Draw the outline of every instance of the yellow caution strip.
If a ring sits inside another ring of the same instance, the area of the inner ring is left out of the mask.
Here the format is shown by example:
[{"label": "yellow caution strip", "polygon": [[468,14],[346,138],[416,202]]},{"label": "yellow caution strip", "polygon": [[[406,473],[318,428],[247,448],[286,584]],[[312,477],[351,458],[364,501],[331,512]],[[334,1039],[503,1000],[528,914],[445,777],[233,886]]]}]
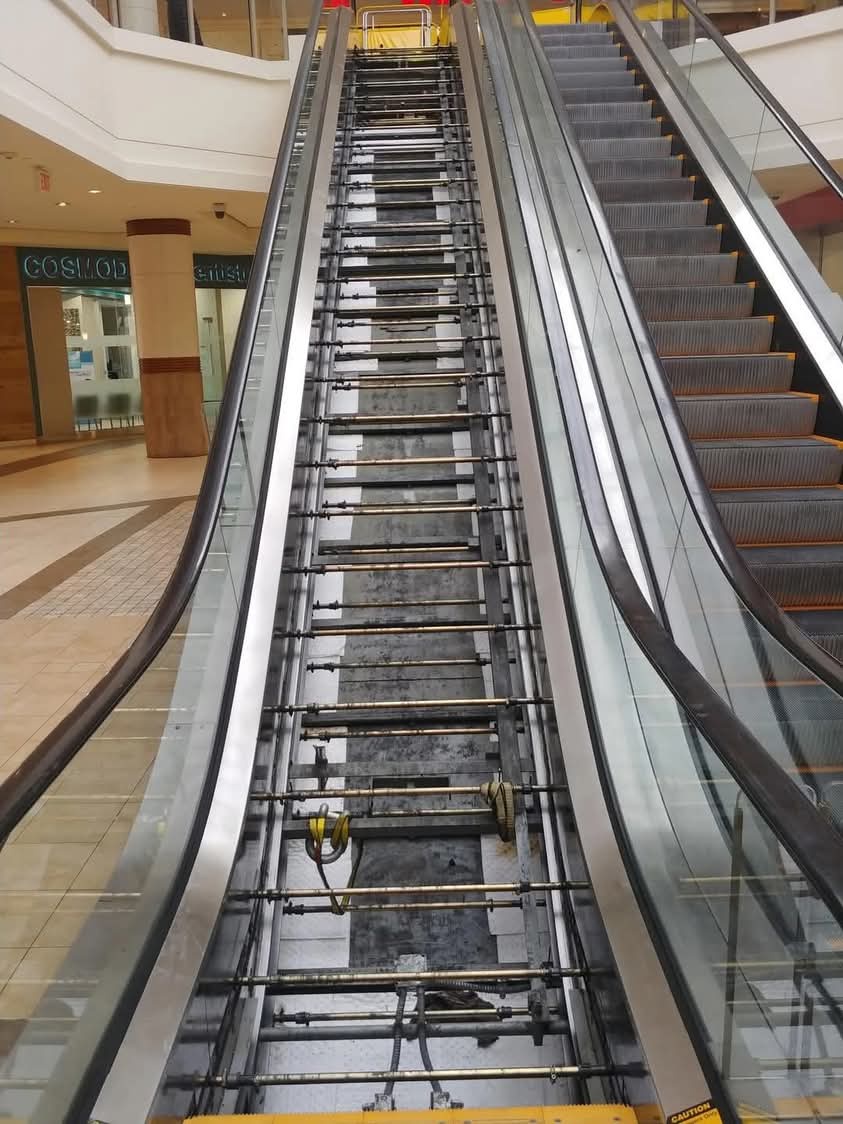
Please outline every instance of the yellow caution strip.
[{"label": "yellow caution strip", "polygon": [[[396,1111],[381,1115],[388,1124],[638,1124],[635,1109],[627,1106],[605,1104],[601,1105],[541,1106],[436,1110]],[[223,1115],[191,1117],[188,1124],[281,1124],[372,1124],[373,1114],[359,1111],[346,1113],[244,1115],[228,1116]]]}]

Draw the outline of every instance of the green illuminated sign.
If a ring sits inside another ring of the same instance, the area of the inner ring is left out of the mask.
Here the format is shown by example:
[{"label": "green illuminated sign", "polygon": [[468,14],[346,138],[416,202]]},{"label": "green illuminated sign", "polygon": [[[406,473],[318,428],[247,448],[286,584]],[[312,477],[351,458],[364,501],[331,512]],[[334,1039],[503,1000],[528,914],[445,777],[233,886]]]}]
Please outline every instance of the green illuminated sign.
[{"label": "green illuminated sign", "polygon": [[[71,286],[104,288],[109,286],[129,288],[131,280],[128,252],[120,250],[103,251],[79,249],[21,248],[18,252],[19,266],[24,285]],[[220,255],[196,254],[193,258],[195,287],[200,288],[246,288],[253,259],[248,255]]]}]

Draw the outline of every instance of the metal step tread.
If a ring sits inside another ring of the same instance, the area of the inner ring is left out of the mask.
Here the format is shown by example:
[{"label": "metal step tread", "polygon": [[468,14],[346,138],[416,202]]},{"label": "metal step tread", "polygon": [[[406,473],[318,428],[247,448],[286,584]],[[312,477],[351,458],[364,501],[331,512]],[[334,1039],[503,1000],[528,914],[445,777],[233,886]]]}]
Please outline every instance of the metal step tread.
[{"label": "metal step tread", "polygon": [[689,201],[656,201],[604,202],[604,210],[611,226],[618,229],[685,228],[699,227],[705,225],[709,206],[709,200],[691,200]]},{"label": "metal step tread", "polygon": [[674,285],[708,287],[734,284],[738,261],[737,253],[679,256],[631,256],[626,259],[627,270],[634,284],[640,289],[652,286]]},{"label": "metal step tread", "polygon": [[663,367],[675,394],[696,393],[721,393],[786,391],[791,387],[795,357],[791,353],[769,352],[761,354],[748,354],[737,356],[718,356],[700,355],[663,358]]},{"label": "metal step tread", "polygon": [[721,437],[700,436],[692,438],[695,451],[706,481],[711,489],[768,489],[834,486],[840,482],[843,465],[843,449],[813,436],[759,437]]},{"label": "metal step tread", "polygon": [[[681,395],[676,398],[679,412],[692,439],[716,438],[731,438],[735,441],[753,437],[808,437],[813,431],[816,420],[817,397],[792,392],[770,393]],[[736,486],[744,486],[743,482],[736,482]]]},{"label": "metal step tread", "polygon": [[639,285],[637,289],[640,304],[646,318],[651,322],[745,318],[751,316],[755,297],[755,287],[753,283],[742,284],[698,285],[687,286],[674,283],[669,286]]},{"label": "metal step tread", "polygon": [[712,354],[748,354],[762,351],[770,346],[774,318],[766,316],[754,317],[750,316],[738,319],[656,321],[651,324],[651,332],[661,356]]},{"label": "metal step tread", "polygon": [[629,257],[640,257],[651,256],[656,257],[673,256],[681,258],[706,254],[721,254],[722,231],[719,226],[699,226],[701,227],[643,228],[623,229],[615,231],[615,240],[622,253]]},{"label": "metal step tread", "polygon": [[653,100],[639,100],[641,101],[608,103],[604,102],[578,102],[567,107],[568,116],[574,124],[590,121],[611,121],[644,120],[652,119],[653,111]]},{"label": "metal step tread", "polygon": [[595,182],[600,180],[677,178],[682,175],[684,157],[680,154],[667,156],[600,158],[589,162],[591,175]]},{"label": "metal step tread", "polygon": [[[824,608],[815,610],[804,609],[798,610],[791,610],[788,614],[793,622],[810,635],[815,637],[819,635],[828,636],[835,635],[843,637],[843,609]],[[841,590],[841,606],[843,606],[843,590]]]},{"label": "metal step tread", "polygon": [[652,179],[620,178],[612,179],[599,179],[595,181],[595,187],[602,204],[623,203],[650,204],[665,202],[693,202],[695,183],[690,177],[672,176]]},{"label": "metal step tread", "polygon": [[806,505],[810,503],[817,504],[843,504],[843,485],[812,488],[765,488],[743,489],[715,489],[714,494],[718,504],[747,503],[781,503]]}]

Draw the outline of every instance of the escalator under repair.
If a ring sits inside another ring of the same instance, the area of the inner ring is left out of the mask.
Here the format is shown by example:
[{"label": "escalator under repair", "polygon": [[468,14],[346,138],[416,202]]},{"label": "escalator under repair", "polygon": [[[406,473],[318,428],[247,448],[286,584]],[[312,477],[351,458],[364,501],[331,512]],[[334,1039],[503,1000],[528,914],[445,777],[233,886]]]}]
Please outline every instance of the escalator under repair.
[{"label": "escalator under repair", "polygon": [[350,53],[346,64],[298,450],[298,472],[283,583],[305,615],[297,621],[279,611],[262,735],[246,833],[209,962],[174,1051],[158,1108],[159,1113],[340,1111],[546,1103],[551,1080],[557,1103],[653,1103],[653,1096],[579,853],[563,781],[547,763],[561,760],[550,701],[541,683],[541,640],[531,583],[495,313],[457,57],[450,49]]},{"label": "escalator under repair", "polygon": [[784,309],[780,307],[643,69],[618,29],[602,22],[538,27],[541,39],[619,250],[623,256],[684,423],[724,523],[758,581],[803,630],[839,660],[843,657],[843,511],[841,423],[839,412]]}]

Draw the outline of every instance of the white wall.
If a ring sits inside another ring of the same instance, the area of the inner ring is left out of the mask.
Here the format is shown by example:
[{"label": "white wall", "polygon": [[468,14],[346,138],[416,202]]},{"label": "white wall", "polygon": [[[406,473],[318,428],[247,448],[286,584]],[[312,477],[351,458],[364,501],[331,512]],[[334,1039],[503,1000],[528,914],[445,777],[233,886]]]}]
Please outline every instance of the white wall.
[{"label": "white wall", "polygon": [[1,0],[0,5],[0,114],[125,178],[149,182],[264,192],[268,185],[287,108],[301,38],[292,38],[290,62],[269,62],[111,27],[85,0]]},{"label": "white wall", "polygon": [[731,35],[728,40],[752,67],[762,81],[829,159],[843,159],[843,7],[834,8]]},{"label": "white wall", "polygon": [[[843,161],[843,8],[836,8],[728,36],[730,42],[828,159]],[[697,93],[742,155],[756,170],[795,166],[804,163],[804,157],[772,117],[710,41],[700,40],[692,46],[671,51],[678,64],[689,74],[691,90]]]}]

